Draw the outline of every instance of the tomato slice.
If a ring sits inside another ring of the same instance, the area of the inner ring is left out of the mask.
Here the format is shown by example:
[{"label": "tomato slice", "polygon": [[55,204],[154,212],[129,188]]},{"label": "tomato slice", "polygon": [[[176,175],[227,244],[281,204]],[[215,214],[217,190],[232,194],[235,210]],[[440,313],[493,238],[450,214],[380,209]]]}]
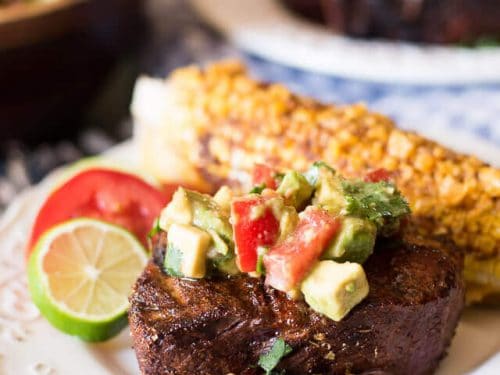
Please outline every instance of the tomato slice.
[{"label": "tomato slice", "polygon": [[382,181],[388,181],[391,179],[392,175],[390,172],[383,168],[382,168],[371,171],[364,178],[365,182],[374,182],[374,183]]},{"label": "tomato slice", "polygon": [[233,230],[236,248],[237,264],[241,272],[252,272],[256,270],[259,246],[270,246],[275,243],[279,235],[279,222],[274,215],[272,209],[265,204],[271,198],[262,196],[250,196],[233,201],[232,206],[232,212]]},{"label": "tomato slice", "polygon": [[262,164],[256,164],[253,171],[252,180],[254,186],[264,184],[268,188],[273,189],[277,189],[278,185],[276,179],[276,171],[268,165]]},{"label": "tomato slice", "polygon": [[176,186],[166,186],[163,191],[152,186],[134,175],[119,171],[102,168],[93,168],[84,171],[71,178],[51,194],[40,209],[35,221],[27,250],[28,257],[39,237],[49,228],[68,219],[79,217],[88,217],[103,220],[123,227],[135,234],[143,244],[147,245],[147,235],[163,207],[167,204],[175,190]]},{"label": "tomato slice", "polygon": [[275,288],[287,292],[293,290],[301,282],[313,265],[320,257],[322,253],[330,241],[340,228],[340,221],[319,207],[310,207],[303,212],[296,228],[285,240],[277,244],[270,249],[268,253],[264,255],[264,264],[266,271],[266,284],[270,285]]}]

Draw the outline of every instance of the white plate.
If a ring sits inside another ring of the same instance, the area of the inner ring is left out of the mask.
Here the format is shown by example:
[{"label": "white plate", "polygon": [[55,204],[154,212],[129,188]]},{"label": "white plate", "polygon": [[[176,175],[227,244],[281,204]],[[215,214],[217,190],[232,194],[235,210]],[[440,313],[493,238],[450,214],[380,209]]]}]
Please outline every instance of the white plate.
[{"label": "white plate", "polygon": [[[116,374],[131,375],[139,373],[128,329],[114,339],[102,344],[86,344],[77,339],[59,332],[44,320],[30,300],[26,281],[24,253],[26,244],[29,237],[32,223],[40,206],[48,193],[61,178],[64,170],[56,170],[43,180],[40,184],[21,193],[0,219],[0,305],[0,375],[30,374],[37,375],[58,375],[63,374],[80,375],[103,375]],[[108,158],[118,164],[133,168],[137,163],[130,143],[125,143],[107,152]]]},{"label": "white plate", "polygon": [[[77,339],[61,333],[49,325],[40,315],[30,301],[27,289],[24,265],[24,249],[30,230],[31,224],[41,203],[60,176],[61,171],[55,171],[39,185],[24,192],[14,201],[0,221],[0,312],[0,374],[5,375],[31,374],[36,375],[55,375],[59,374],[84,375],[138,374],[139,372],[128,330],[124,331],[120,336],[104,344],[85,344]],[[500,373],[500,355],[495,355],[500,349],[500,315],[498,310],[468,309],[462,318],[448,355],[441,365],[438,374],[443,375],[463,374],[476,369],[473,373],[483,375]],[[134,147],[129,143],[114,148],[108,154],[110,158],[119,163],[132,167],[136,165]]]},{"label": "white plate", "polygon": [[472,49],[449,46],[429,46],[400,42],[359,40],[333,34],[325,28],[302,20],[289,12],[276,0],[259,0],[245,1],[223,0],[190,0],[199,13],[237,45],[249,52],[265,58],[291,66],[322,73],[366,80],[400,83],[431,84],[496,83],[500,82],[500,48],[488,48]]}]

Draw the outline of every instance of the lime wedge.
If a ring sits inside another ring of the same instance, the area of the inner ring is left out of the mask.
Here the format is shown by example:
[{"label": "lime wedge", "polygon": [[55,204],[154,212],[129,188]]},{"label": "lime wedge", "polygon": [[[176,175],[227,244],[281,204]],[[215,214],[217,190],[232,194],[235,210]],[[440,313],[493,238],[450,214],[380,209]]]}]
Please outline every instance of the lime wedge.
[{"label": "lime wedge", "polygon": [[147,262],[147,254],[139,241],[130,233],[119,227],[93,219],[76,219],[65,222],[50,229],[40,238],[30,258],[28,266],[28,281],[32,299],[43,315],[51,324],[67,334],[74,335],[86,341],[103,341],[117,334],[127,323],[128,296],[132,286]]}]

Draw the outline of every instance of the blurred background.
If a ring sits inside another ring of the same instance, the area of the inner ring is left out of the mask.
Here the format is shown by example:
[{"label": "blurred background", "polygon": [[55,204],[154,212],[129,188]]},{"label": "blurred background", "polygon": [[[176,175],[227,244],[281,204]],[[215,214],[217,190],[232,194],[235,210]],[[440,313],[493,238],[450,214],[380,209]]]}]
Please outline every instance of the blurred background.
[{"label": "blurred background", "polygon": [[[227,1],[139,0],[0,0],[0,211],[24,188],[37,182],[55,167],[104,150],[130,137],[132,128],[128,108],[135,80],[140,73],[164,78],[174,68],[191,63],[202,63],[226,57],[237,57],[246,61],[256,78],[286,83],[292,90],[329,102],[343,103],[366,102],[369,107],[393,117],[401,126],[440,138],[452,132],[472,149],[490,150],[489,156],[500,149],[500,63],[499,57],[500,2],[495,0],[343,1],[262,0],[250,2],[255,15],[238,13],[238,6],[223,6]],[[477,51],[476,81],[469,68],[467,79],[442,81],[434,68],[436,82],[411,80],[411,71],[426,73],[424,64],[413,68],[412,62],[434,56],[419,50],[421,43],[432,43],[431,52],[443,45],[453,46],[465,60],[457,60],[457,64],[475,64],[471,52]],[[407,79],[390,79],[390,67],[378,75],[370,70],[370,58],[364,59],[363,54],[370,56],[372,50],[374,60],[404,65]],[[345,56],[344,65],[325,63],[324,58]],[[284,53],[269,42],[280,43],[280,37],[284,45],[294,42]],[[333,44],[328,49],[313,44],[326,39]],[[354,64],[345,64],[355,54]]]}]

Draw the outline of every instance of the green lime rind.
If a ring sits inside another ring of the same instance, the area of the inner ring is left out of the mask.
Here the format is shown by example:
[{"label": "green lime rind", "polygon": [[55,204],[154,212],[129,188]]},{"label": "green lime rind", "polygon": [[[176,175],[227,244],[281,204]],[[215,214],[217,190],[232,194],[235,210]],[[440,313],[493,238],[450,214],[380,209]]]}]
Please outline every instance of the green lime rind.
[{"label": "green lime rind", "polygon": [[49,323],[63,332],[70,335],[76,336],[85,341],[92,342],[98,342],[107,340],[116,335],[127,325],[127,319],[126,308],[122,313],[103,321],[98,321],[88,320],[72,316],[58,307],[52,300],[46,291],[47,287],[43,285],[43,278],[42,273],[38,266],[39,263],[38,258],[41,248],[39,247],[31,254],[28,266],[28,284],[32,299],[34,303]]},{"label": "green lime rind", "polygon": [[[128,306],[126,306],[120,311],[106,319],[100,320],[87,319],[83,317],[73,315],[62,308],[52,298],[49,294],[45,276],[42,271],[40,258],[43,254],[45,239],[52,231],[48,230],[39,240],[33,252],[30,256],[27,269],[28,277],[28,287],[33,301],[41,313],[49,323],[64,333],[78,337],[83,340],[89,342],[99,342],[107,340],[117,335],[128,323],[127,314]],[[72,221],[88,219],[77,219]]]}]

